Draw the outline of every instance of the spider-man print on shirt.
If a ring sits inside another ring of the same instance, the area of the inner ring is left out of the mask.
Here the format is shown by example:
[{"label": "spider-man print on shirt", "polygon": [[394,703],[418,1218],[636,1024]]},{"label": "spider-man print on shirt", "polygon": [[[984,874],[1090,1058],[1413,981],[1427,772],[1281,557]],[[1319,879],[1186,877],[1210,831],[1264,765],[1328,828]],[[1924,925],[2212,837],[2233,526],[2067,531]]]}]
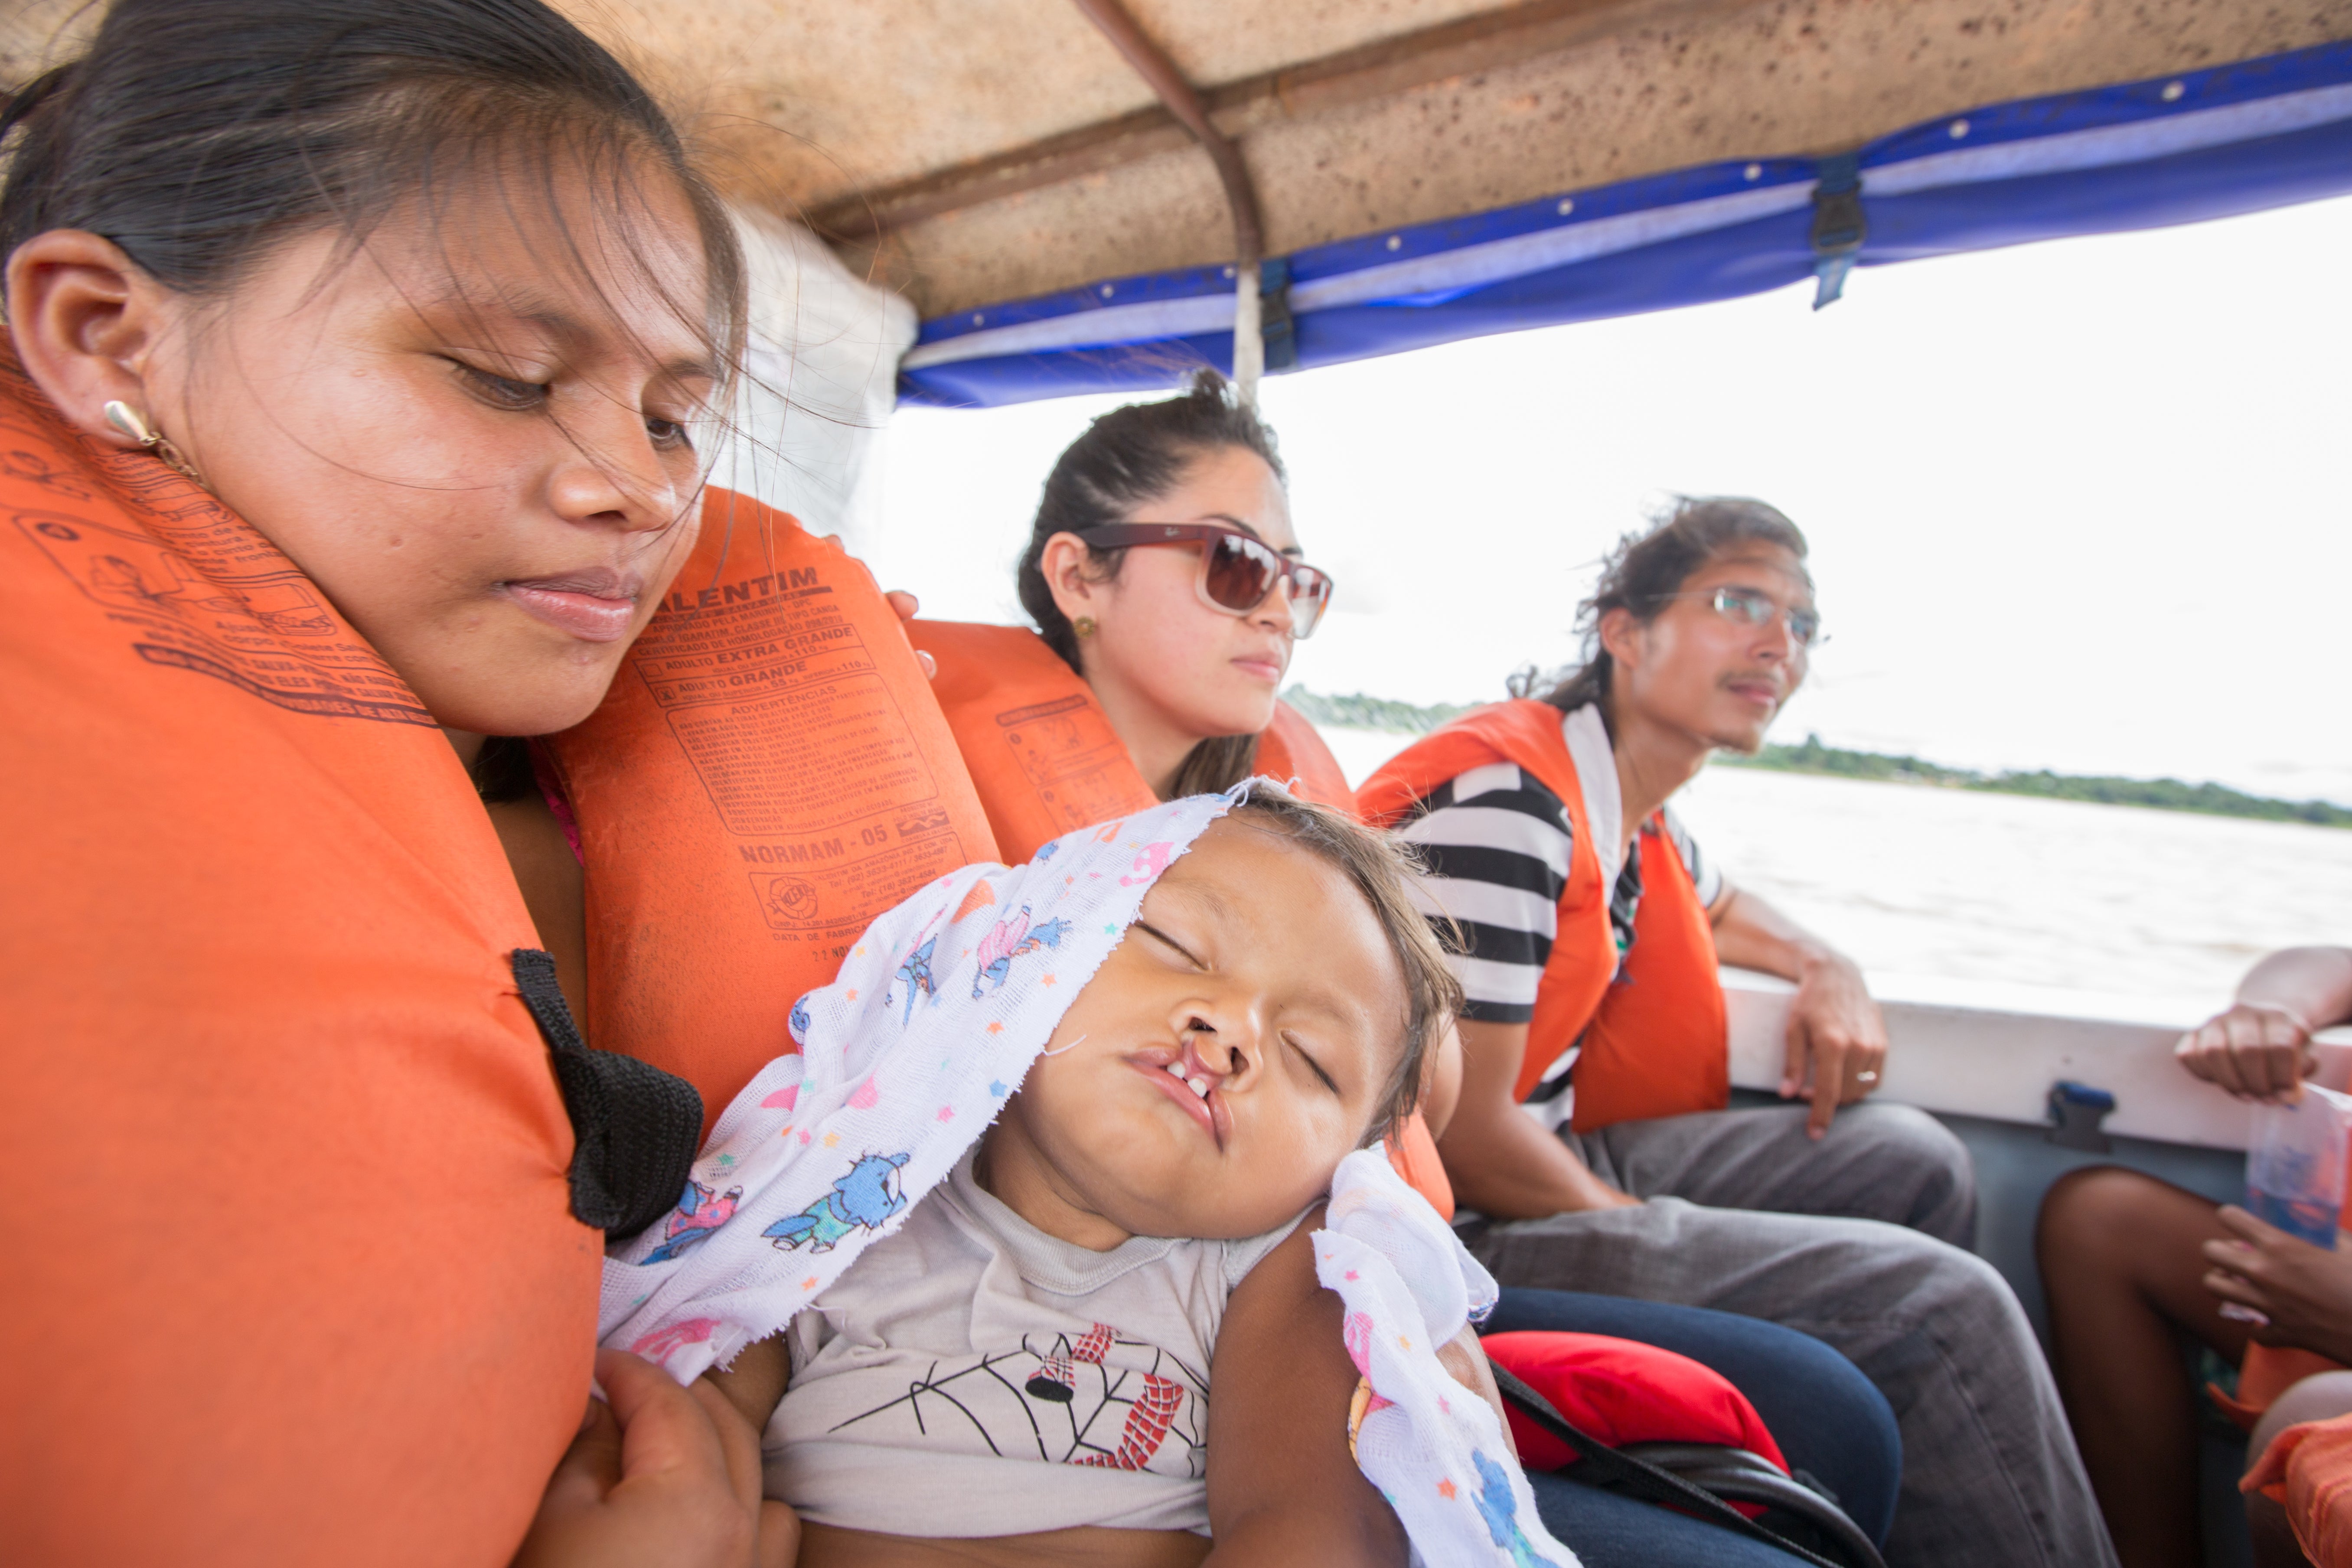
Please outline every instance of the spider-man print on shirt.
[{"label": "spider-man print on shirt", "polygon": [[1134,1470],[1195,1479],[1205,1477],[1206,1406],[1203,1373],[1158,1347],[1119,1336],[1117,1329],[1097,1323],[1083,1335],[1024,1336],[1019,1349],[934,1363],[906,1394],[837,1424],[832,1430],[899,1447],[936,1446],[941,1450]]}]

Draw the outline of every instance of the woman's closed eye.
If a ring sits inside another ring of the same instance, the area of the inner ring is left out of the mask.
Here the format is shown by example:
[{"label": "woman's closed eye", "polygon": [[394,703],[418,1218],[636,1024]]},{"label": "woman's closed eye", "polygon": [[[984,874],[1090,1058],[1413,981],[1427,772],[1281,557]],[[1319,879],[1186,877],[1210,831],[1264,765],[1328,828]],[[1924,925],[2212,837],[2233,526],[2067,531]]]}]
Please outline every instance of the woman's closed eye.
[{"label": "woman's closed eye", "polygon": [[543,407],[550,391],[546,384],[498,374],[451,356],[448,361],[459,374],[459,378],[475,396],[495,407],[510,411],[524,411]]},{"label": "woman's closed eye", "polygon": [[[551,390],[549,384],[496,374],[455,358],[449,358],[469,392],[478,399],[500,410],[520,412],[538,411],[547,406]],[[692,449],[692,436],[687,420],[648,412],[643,418],[650,444],[659,450]]]}]

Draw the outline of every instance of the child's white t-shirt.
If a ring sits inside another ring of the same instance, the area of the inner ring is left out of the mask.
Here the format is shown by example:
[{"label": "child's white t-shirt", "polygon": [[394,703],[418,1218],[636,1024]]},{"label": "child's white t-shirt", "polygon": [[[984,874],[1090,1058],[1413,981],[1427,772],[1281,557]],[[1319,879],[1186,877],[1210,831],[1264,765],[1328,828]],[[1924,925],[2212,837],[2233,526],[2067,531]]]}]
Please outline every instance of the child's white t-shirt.
[{"label": "child's white t-shirt", "polygon": [[813,1521],[835,1526],[923,1537],[986,1537],[1088,1525],[1206,1531],[1205,1465],[1208,1369],[1230,1291],[1298,1222],[1240,1241],[1136,1237],[1108,1252],[1092,1252],[1043,1234],[976,1184],[969,1152],[946,1181],[919,1205],[898,1233],[874,1244],[814,1308],[789,1326],[793,1378],[765,1436],[765,1489]]}]

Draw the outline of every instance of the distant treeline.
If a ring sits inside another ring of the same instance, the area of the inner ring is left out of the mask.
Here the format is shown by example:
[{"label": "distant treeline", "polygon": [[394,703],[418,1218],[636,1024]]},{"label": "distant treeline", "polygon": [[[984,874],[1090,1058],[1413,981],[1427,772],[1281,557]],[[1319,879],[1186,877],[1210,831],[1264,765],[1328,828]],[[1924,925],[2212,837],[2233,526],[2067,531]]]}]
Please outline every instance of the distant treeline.
[{"label": "distant treeline", "polygon": [[[2177,780],[2061,774],[2047,770],[1990,773],[1936,763],[1916,757],[1833,748],[1810,733],[1801,745],[1768,743],[1755,758],[1718,752],[1719,764],[1875,781],[1909,784],[2340,827],[2352,827],[2352,809],[2318,800],[2294,802],[2249,795],[2211,782],[2191,784]],[[1362,695],[1324,696],[1293,686],[1283,698],[1314,723],[1424,734],[1473,706],[1443,704],[1424,707]]]},{"label": "distant treeline", "polygon": [[2352,828],[2352,810],[2319,799],[2294,802],[2250,795],[2210,782],[2193,784],[2171,778],[2144,779],[2095,775],[2066,775],[2045,770],[1989,773],[1929,763],[1916,757],[1847,750],[1825,745],[1815,734],[1798,745],[1768,743],[1755,758],[1719,752],[1717,760],[1724,764],[1880,781],[1922,784],[2017,795]]},{"label": "distant treeline", "polygon": [[1314,723],[1414,734],[1424,733],[1472,709],[1473,704],[1441,704],[1425,707],[1363,695],[1325,696],[1296,685],[1283,693],[1283,700]]}]

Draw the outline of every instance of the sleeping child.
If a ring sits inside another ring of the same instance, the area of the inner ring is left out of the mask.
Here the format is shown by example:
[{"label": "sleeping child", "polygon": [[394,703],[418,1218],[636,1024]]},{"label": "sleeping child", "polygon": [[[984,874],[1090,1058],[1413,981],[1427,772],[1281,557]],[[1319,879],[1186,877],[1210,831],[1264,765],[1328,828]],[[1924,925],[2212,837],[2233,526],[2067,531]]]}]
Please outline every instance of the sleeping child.
[{"label": "sleeping child", "polygon": [[604,1339],[657,1360],[682,1381],[731,1360],[739,1394],[789,1355],[789,1380],[765,1431],[767,1489],[803,1518],[802,1563],[1202,1562],[1406,1562],[1408,1539],[1426,1562],[1574,1563],[1537,1523],[1467,1321],[1494,1292],[1436,1217],[1373,1151],[1413,1104],[1427,1048],[1459,995],[1440,950],[1405,893],[1406,862],[1387,839],[1261,783],[1057,839],[1026,868],[967,867],[875,922],[829,985],[793,1010],[799,1054],[770,1064],[721,1118],[678,1210],[607,1264]]}]

